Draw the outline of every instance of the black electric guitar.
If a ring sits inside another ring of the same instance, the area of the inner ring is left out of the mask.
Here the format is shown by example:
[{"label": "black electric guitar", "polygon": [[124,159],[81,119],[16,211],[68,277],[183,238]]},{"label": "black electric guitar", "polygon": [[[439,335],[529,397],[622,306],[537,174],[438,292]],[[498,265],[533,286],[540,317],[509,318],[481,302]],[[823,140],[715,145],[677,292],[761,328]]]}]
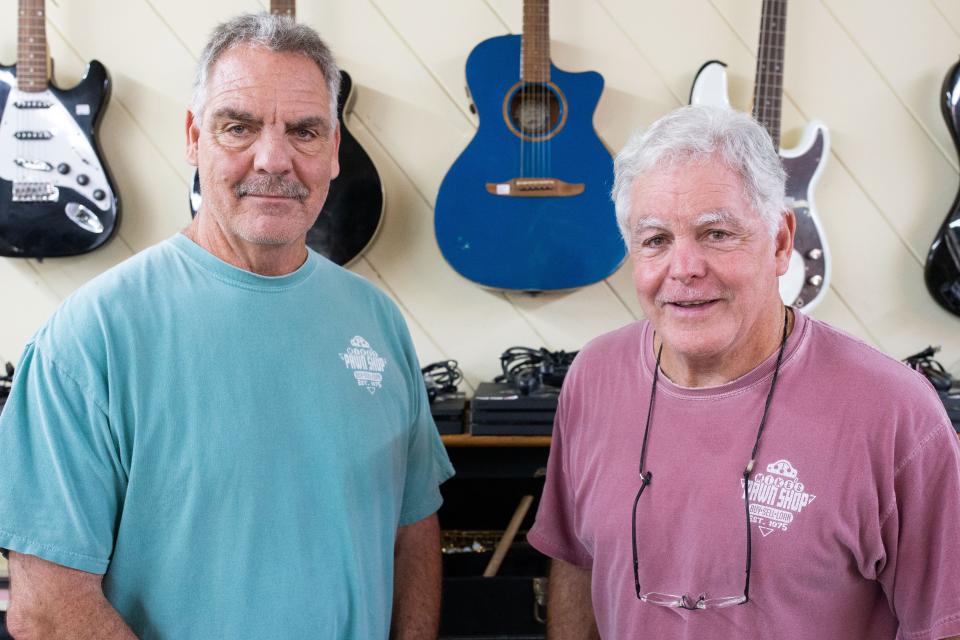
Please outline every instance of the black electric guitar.
[{"label": "black electric guitar", "polygon": [[[829,131],[823,123],[814,121],[807,123],[798,146],[791,149],[780,149],[780,157],[787,174],[786,191],[787,203],[794,211],[796,222],[794,245],[787,273],[780,278],[779,286],[782,299],[786,304],[812,311],[828,293],[831,260],[825,234],[820,223],[813,197],[815,187],[829,154]],[[784,53],[786,29],[787,0],[763,0],[754,94],[753,117],[769,131],[775,147],[779,148],[780,139]],[[729,107],[725,66],[722,62],[712,61],[703,65],[697,75],[691,93],[691,103]]]},{"label": "black electric guitar", "polygon": [[109,94],[110,85],[106,69],[97,61],[90,62],[80,83],[70,90],[62,90],[52,84],[45,29],[45,9],[43,0],[19,0],[17,64],[13,66],[0,66],[0,227],[0,256],[41,258],[84,254],[102,246],[113,234],[119,222],[119,200],[107,167],[101,158],[96,138],[97,127]]},{"label": "black electric guitar", "polygon": [[[960,234],[960,191],[956,197],[930,248],[925,265],[925,280],[928,290],[938,304],[951,313],[960,316]],[[951,67],[944,80],[940,96],[942,113],[960,156],[960,61]]]},{"label": "black electric guitar", "polygon": [[[337,107],[341,136],[339,155],[340,173],[330,184],[329,191],[321,212],[312,228],[308,231],[306,241],[308,246],[339,265],[346,265],[359,256],[376,236],[382,219],[384,199],[382,183],[373,161],[345,126],[344,113],[349,111],[355,97],[352,80],[345,71],[341,71],[341,84]],[[295,16],[295,0],[271,0],[271,13]],[[190,201],[192,215],[197,215],[201,202],[199,173],[195,171]]]}]

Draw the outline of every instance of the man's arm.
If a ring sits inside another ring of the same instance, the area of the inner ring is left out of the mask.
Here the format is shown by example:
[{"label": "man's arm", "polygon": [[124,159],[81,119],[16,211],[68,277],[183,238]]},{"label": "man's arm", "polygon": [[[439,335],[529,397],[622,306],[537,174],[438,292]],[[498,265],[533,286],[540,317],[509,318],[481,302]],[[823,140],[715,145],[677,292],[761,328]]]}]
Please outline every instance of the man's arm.
[{"label": "man's arm", "polygon": [[10,633],[18,640],[40,639],[45,640],[137,640],[135,636],[103,594],[101,586],[103,576],[61,566],[34,556],[10,552],[9,563],[11,593],[6,622]]},{"label": "man's arm", "polygon": [[398,528],[395,549],[393,613],[391,625],[391,638],[396,640],[436,638],[439,631],[441,576],[441,559],[438,517],[434,514],[417,522]]},{"label": "man's arm", "polygon": [[591,586],[592,570],[583,569],[567,562],[554,559],[551,564],[548,593],[547,618],[547,636],[552,640],[599,640],[600,636],[596,625],[591,596]]}]

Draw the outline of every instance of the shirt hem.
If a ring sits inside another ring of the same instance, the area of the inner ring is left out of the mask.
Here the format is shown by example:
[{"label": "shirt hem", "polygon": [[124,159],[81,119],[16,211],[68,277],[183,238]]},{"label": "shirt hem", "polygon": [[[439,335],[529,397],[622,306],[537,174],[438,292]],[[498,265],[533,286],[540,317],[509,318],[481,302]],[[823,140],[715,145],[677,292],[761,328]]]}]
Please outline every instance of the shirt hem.
[{"label": "shirt hem", "polygon": [[554,559],[563,561],[583,569],[592,569],[592,559],[587,556],[580,556],[556,544],[552,541],[545,538],[535,530],[531,530],[527,534],[526,538],[528,543],[543,554]]},{"label": "shirt hem", "polygon": [[106,572],[109,561],[62,549],[56,546],[35,541],[21,535],[6,531],[0,529],[0,547],[10,551],[27,555],[32,555],[56,564],[82,571],[102,575]]},{"label": "shirt hem", "polygon": [[944,638],[951,638],[955,636],[960,636],[960,611],[955,613],[942,617],[935,622],[932,626],[924,630],[907,632],[898,631],[896,638],[898,640],[940,640]]}]

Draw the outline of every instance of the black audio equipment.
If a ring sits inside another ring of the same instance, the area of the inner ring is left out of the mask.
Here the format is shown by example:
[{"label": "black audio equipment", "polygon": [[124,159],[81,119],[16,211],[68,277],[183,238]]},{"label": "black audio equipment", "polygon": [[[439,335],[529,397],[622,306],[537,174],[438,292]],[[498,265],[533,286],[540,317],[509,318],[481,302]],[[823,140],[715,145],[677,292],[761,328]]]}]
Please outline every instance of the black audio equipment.
[{"label": "black audio equipment", "polygon": [[447,360],[428,364],[421,369],[430,402],[431,412],[440,434],[458,434],[464,432],[464,419],[466,408],[466,398],[465,393],[458,391],[458,385],[463,377],[456,360]]}]

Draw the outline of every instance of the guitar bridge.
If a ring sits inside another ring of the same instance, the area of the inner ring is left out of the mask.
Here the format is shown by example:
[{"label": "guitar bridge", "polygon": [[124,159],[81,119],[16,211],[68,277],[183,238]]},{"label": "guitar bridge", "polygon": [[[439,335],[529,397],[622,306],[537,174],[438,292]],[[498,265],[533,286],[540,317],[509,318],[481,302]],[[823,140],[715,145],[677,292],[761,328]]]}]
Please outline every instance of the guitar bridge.
[{"label": "guitar bridge", "polygon": [[12,200],[15,202],[57,202],[59,199],[59,189],[52,184],[44,182],[14,182],[12,189]]},{"label": "guitar bridge", "polygon": [[493,195],[519,197],[557,197],[574,196],[583,193],[585,187],[584,183],[569,183],[559,179],[551,178],[515,178],[506,182],[494,183],[486,183],[486,190]]}]

